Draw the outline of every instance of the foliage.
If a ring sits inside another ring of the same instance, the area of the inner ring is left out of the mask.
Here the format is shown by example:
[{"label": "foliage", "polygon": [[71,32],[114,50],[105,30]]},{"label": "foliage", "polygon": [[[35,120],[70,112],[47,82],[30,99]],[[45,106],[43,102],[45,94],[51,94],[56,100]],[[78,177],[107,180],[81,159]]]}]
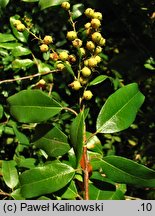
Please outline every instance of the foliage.
[{"label": "foliage", "polygon": [[[125,36],[119,35],[113,40],[112,35],[118,31],[117,20],[113,30],[106,21],[106,16],[102,21],[102,13],[97,10],[102,2],[96,1],[71,1],[64,5],[62,0],[53,1],[33,0],[25,0],[19,1],[20,6],[15,9],[13,0],[0,1],[2,24],[0,39],[0,96],[1,100],[0,109],[0,134],[2,142],[0,149],[1,153],[0,160],[0,195],[9,199],[42,199],[42,195],[48,199],[126,199],[127,187],[133,186],[137,188],[155,188],[155,171],[144,165],[143,161],[135,162],[132,158],[116,155],[114,143],[118,142],[121,149],[123,136],[128,137],[128,132],[134,130],[134,122],[137,114],[144,101],[144,96],[139,89],[137,82],[141,82],[137,76],[138,73],[130,74],[139,70],[134,68],[133,50],[127,48],[127,53],[121,53],[121,49],[126,43],[118,40]],[[142,52],[143,68],[154,73],[154,61],[152,55]],[[123,5],[122,1],[112,1],[114,10],[119,4]],[[138,40],[128,24],[127,27],[133,39]],[[125,25],[127,21],[123,11],[120,16]],[[128,139],[129,144],[134,145],[136,136],[132,139]],[[109,4],[106,0],[103,4],[110,10]],[[132,4],[128,4],[127,9],[133,10]],[[128,65],[132,63],[133,67],[128,70]],[[137,61],[142,57],[136,56]],[[135,128],[139,126],[135,121]],[[146,95],[149,100],[152,96]],[[101,29],[104,22],[105,28]],[[129,78],[124,76],[128,73]],[[138,49],[142,51],[143,46]],[[129,63],[125,65],[128,58]],[[142,9],[144,6],[139,3]]]}]

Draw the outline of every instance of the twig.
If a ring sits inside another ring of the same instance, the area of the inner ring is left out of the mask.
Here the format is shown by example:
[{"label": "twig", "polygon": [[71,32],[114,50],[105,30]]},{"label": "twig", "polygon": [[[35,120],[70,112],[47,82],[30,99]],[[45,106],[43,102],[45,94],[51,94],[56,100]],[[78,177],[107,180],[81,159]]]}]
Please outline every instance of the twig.
[{"label": "twig", "polygon": [[77,116],[78,114],[76,111],[68,107],[63,107],[63,109],[69,111],[73,113]]},{"label": "twig", "polygon": [[83,192],[85,192],[84,197],[85,200],[89,200],[89,177],[88,164],[87,149],[87,148],[85,145],[83,148],[84,163],[84,187],[85,191]]},{"label": "twig", "polygon": [[52,91],[53,87],[53,83],[49,84],[49,91],[48,96],[51,96]]},{"label": "twig", "polygon": [[5,192],[0,189],[0,195],[6,196],[10,196],[8,197],[12,196],[10,194]]},{"label": "twig", "polygon": [[58,70],[54,70],[52,71],[45,72],[43,73],[39,73],[27,76],[18,78],[11,79],[5,80],[0,81],[0,84],[4,83],[8,83],[17,81],[29,79],[40,76],[46,75],[52,73],[60,71]]}]

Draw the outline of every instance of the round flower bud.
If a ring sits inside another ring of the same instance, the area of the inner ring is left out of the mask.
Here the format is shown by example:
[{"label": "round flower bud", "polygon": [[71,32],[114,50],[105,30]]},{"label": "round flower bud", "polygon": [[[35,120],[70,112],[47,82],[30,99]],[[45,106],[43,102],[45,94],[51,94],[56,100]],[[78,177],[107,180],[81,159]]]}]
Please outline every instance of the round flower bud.
[{"label": "round flower bud", "polygon": [[56,66],[57,69],[61,71],[65,68],[64,64],[60,63],[59,62]]},{"label": "round flower bud", "polygon": [[99,46],[104,46],[106,41],[103,37],[102,37],[98,43]]},{"label": "round flower bud", "polygon": [[63,2],[61,5],[61,7],[65,10],[69,10],[70,8],[70,3],[68,2]]},{"label": "round flower bud", "polygon": [[85,77],[87,77],[91,75],[91,70],[87,67],[85,66],[81,71],[82,75]]},{"label": "round flower bud", "polygon": [[65,64],[69,65],[70,67],[71,65],[69,61],[65,61]]},{"label": "round flower bud", "polygon": [[88,66],[91,67],[96,67],[97,66],[97,62],[95,58],[93,57],[92,57],[88,59]]},{"label": "round flower bud", "polygon": [[41,52],[47,52],[49,48],[48,49],[48,45],[44,44],[43,43],[40,47]]},{"label": "round flower bud", "polygon": [[101,25],[101,23],[99,19],[94,18],[94,19],[91,20],[91,25],[94,29],[98,29]]},{"label": "round flower bud", "polygon": [[72,87],[72,89],[77,90],[78,90],[82,87],[79,81],[77,80],[76,80],[69,85],[70,86]]},{"label": "round flower bud", "polygon": [[95,43],[99,42],[102,37],[101,33],[97,32],[94,32],[92,35],[92,39]]},{"label": "round flower bud", "polygon": [[101,20],[102,20],[102,13],[98,12],[94,12],[93,17],[94,18]]},{"label": "round flower bud", "polygon": [[20,20],[15,20],[13,23],[13,24],[15,27],[20,24],[22,24]]},{"label": "round flower bud", "polygon": [[22,24],[18,24],[16,27],[17,30],[21,32],[23,32],[25,29],[26,28],[24,24],[20,23]]},{"label": "round flower bud", "polygon": [[45,85],[46,83],[44,79],[42,79],[36,84],[38,85],[42,86],[41,87]]},{"label": "round flower bud", "polygon": [[76,56],[74,55],[69,55],[68,58],[69,62],[73,63],[76,62]]},{"label": "round flower bud", "polygon": [[54,53],[50,53],[50,59],[54,61],[57,61],[59,58],[58,54],[55,52]]},{"label": "round flower bud", "polygon": [[43,42],[43,43],[48,45],[53,42],[53,38],[52,37],[47,35],[47,36],[44,37]]},{"label": "round flower bud", "polygon": [[88,29],[86,29],[86,35],[90,35],[92,33],[92,29],[90,28]]},{"label": "round flower bud", "polygon": [[84,60],[84,65],[87,66],[88,66],[88,59]]},{"label": "round flower bud", "polygon": [[72,41],[73,46],[76,48],[80,48],[82,45],[82,40],[78,39],[76,39]]},{"label": "round flower bud", "polygon": [[68,53],[65,51],[61,51],[63,52],[60,52],[59,56],[60,60],[65,61],[68,59]]},{"label": "round flower bud", "polygon": [[98,62],[96,63],[100,63],[102,61],[101,57],[97,55],[96,57],[95,55],[95,60]]},{"label": "round flower bud", "polygon": [[89,22],[85,24],[85,28],[88,29],[91,27],[91,23]]},{"label": "round flower bud", "polygon": [[102,52],[102,48],[103,47],[97,46],[95,50],[95,53],[96,55]]},{"label": "round flower bud", "polygon": [[91,8],[87,8],[84,13],[86,16],[90,18],[93,17],[94,13],[94,10]]},{"label": "round flower bud", "polygon": [[90,90],[86,90],[85,92],[84,90],[83,97],[85,100],[90,100],[91,99],[93,95],[91,91]]},{"label": "round flower bud", "polygon": [[36,87],[40,89],[41,88],[45,88],[46,87],[46,83],[44,79],[42,79],[34,85],[36,86]]},{"label": "round flower bud", "polygon": [[81,85],[86,85],[88,83],[88,79],[84,78],[85,77],[80,77],[80,81]]},{"label": "round flower bud", "polygon": [[77,33],[74,31],[70,31],[68,32],[67,33],[67,39],[71,41],[77,38]]},{"label": "round flower bud", "polygon": [[92,41],[88,41],[86,44],[86,48],[91,51],[95,49],[95,45]]},{"label": "round flower bud", "polygon": [[86,53],[85,49],[82,47],[81,46],[80,51],[82,56],[84,56]]}]

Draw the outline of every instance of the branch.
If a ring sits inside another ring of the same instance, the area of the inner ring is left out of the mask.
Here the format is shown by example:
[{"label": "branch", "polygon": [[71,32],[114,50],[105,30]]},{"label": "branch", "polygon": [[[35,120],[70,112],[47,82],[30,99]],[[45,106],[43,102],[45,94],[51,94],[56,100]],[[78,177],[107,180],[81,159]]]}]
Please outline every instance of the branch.
[{"label": "branch", "polygon": [[63,109],[69,111],[73,113],[77,116],[79,114],[74,110],[72,109],[67,107],[63,107]]},{"label": "branch", "polygon": [[31,79],[35,77],[42,76],[52,73],[60,71],[58,70],[54,70],[52,71],[45,72],[43,73],[39,73],[31,75],[30,75],[23,77],[11,79],[5,80],[0,81],[0,84],[4,83],[8,83],[22,80]]},{"label": "branch", "polygon": [[88,165],[89,161],[88,163],[87,151],[87,147],[85,145],[83,148],[84,163],[84,187],[85,193],[84,198],[85,200],[89,200],[89,174]]},{"label": "branch", "polygon": [[5,192],[0,189],[0,195],[6,196],[10,196],[8,197],[12,196],[10,194]]}]

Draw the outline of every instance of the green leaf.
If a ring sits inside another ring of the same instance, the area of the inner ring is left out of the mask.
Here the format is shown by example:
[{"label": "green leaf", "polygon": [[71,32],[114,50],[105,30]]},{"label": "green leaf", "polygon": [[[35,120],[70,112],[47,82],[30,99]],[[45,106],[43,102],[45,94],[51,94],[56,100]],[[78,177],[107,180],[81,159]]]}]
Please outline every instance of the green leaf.
[{"label": "green leaf", "polygon": [[16,69],[20,69],[20,68],[24,69],[28,67],[31,67],[34,63],[32,60],[28,59],[15,59],[12,63],[13,68]]},{"label": "green leaf", "polygon": [[101,199],[106,200],[124,200],[124,195],[123,191],[121,191],[118,187],[116,190],[116,186],[114,182],[107,178],[101,175],[99,172],[93,171],[92,176],[91,175],[90,179],[92,182],[89,186],[89,193],[90,199],[99,200]]},{"label": "green leaf", "polygon": [[38,61],[38,66],[37,64],[38,68],[38,72],[41,73],[49,72],[51,70],[50,65],[47,64],[40,61]]},{"label": "green leaf", "polygon": [[109,191],[103,190],[94,186],[93,184],[89,184],[89,196],[90,200],[124,200],[124,193],[123,195],[122,191],[118,190],[114,191]]},{"label": "green leaf", "polygon": [[12,50],[12,55],[16,57],[21,56],[23,56],[31,54],[31,50],[27,48],[21,46],[17,46],[16,48]]},{"label": "green leaf", "polygon": [[36,129],[33,144],[38,148],[40,148],[46,152],[48,156],[53,157],[61,156],[68,152],[70,149],[70,147],[67,140],[67,137],[61,130],[56,127],[55,127],[51,129],[51,125],[47,125],[47,124],[45,125],[39,125]]},{"label": "green leaf", "polygon": [[79,17],[83,14],[84,10],[84,5],[82,3],[78,3],[78,4],[73,5],[72,14],[72,18],[73,20]]},{"label": "green leaf", "polygon": [[3,107],[0,103],[0,120],[2,118],[3,114]]},{"label": "green leaf", "polygon": [[70,135],[71,143],[73,147],[76,157],[76,165],[78,166],[79,163],[82,155],[83,149],[83,145],[84,129],[84,116],[83,112],[80,112],[78,115],[73,121],[70,128]]},{"label": "green leaf", "polygon": [[64,62],[63,63],[64,65],[66,70],[72,75],[74,76],[74,71],[73,71],[71,66],[68,64]]},{"label": "green leaf", "polygon": [[134,121],[139,108],[140,108],[144,101],[144,95],[139,91],[138,86],[136,83],[132,83],[119,89],[109,97],[104,105],[100,111],[100,112],[97,119],[97,132],[100,133],[112,133],[120,131],[125,129],[129,127],[133,122]]},{"label": "green leaf", "polygon": [[19,180],[17,170],[15,166],[16,166],[16,165],[15,161],[12,160],[8,161],[4,161],[3,159],[2,164],[2,172],[3,178],[7,186],[12,189],[18,184]]},{"label": "green leaf", "polygon": [[21,189],[19,188],[17,189],[11,193],[11,197],[16,200],[25,200],[25,199],[21,194]]},{"label": "green leaf", "polygon": [[108,78],[109,78],[109,77],[105,75],[101,75],[97,77],[89,83],[89,86],[96,85],[104,81]]},{"label": "green leaf", "polygon": [[9,49],[7,50],[15,49],[17,47],[23,45],[20,43],[11,42],[9,43],[0,43],[0,48]]},{"label": "green leaf", "polygon": [[147,63],[145,64],[144,65],[144,66],[146,69],[153,70],[155,71],[155,67],[152,65],[148,63]]},{"label": "green leaf", "polygon": [[9,2],[11,0],[1,0],[0,2],[0,6],[3,8],[5,8]]},{"label": "green leaf", "polygon": [[101,166],[103,170],[107,177],[113,181],[117,182],[118,183],[130,184],[134,185],[138,187],[155,187],[155,171],[148,168],[131,160],[118,156],[108,156],[103,158],[100,163],[100,168]]},{"label": "green leaf", "polygon": [[33,3],[34,2],[38,2],[40,0],[21,0],[24,2]]},{"label": "green leaf", "polygon": [[87,148],[92,151],[97,152],[101,154],[103,154],[102,149],[101,141],[99,139],[96,135],[92,136],[92,134],[88,132],[86,132],[86,138],[88,139],[87,144]]},{"label": "green leaf", "polygon": [[67,184],[66,187],[62,188],[62,189],[55,193],[55,195],[61,197],[61,199],[68,199],[72,200],[76,198],[77,196],[78,198],[78,194],[76,186],[74,181],[71,181],[68,186]]},{"label": "green leaf", "polygon": [[21,145],[27,145],[25,146],[29,145],[29,141],[27,137],[24,135],[26,134],[24,134],[19,131],[18,130],[14,125],[13,129],[15,134],[18,141]]},{"label": "green leaf", "polygon": [[37,199],[38,200],[51,200],[51,199],[45,196],[42,196]]},{"label": "green leaf", "polygon": [[15,41],[17,39],[11,34],[0,33],[0,43],[8,42],[13,41]]},{"label": "green leaf", "polygon": [[43,10],[49,7],[61,5],[63,1],[64,3],[64,0],[40,0],[39,3],[39,4],[41,8],[41,10]]},{"label": "green leaf", "polygon": [[32,158],[23,158],[25,157],[18,159],[18,163],[17,161],[18,165],[18,167],[22,167],[30,169],[35,168],[35,165],[36,159]]},{"label": "green leaf", "polygon": [[26,43],[28,41],[29,33],[29,32],[25,30],[26,31],[20,32],[18,31],[14,25],[14,21],[16,20],[20,20],[20,16],[19,15],[15,15],[15,16],[10,17],[10,23],[14,36],[20,41],[24,43]]},{"label": "green leaf", "polygon": [[60,104],[58,103],[53,99],[47,96],[46,94],[39,90],[23,90],[12,96],[7,99],[8,102],[10,106],[10,111],[12,115],[17,121],[25,123],[37,123],[48,120],[49,119],[60,112],[62,108]]},{"label": "green leaf", "polygon": [[21,191],[22,195],[26,198],[30,198],[51,193],[52,193],[59,190],[69,183],[73,177],[75,172],[75,170],[71,167],[65,164],[61,163],[57,161],[54,161],[49,164],[44,166],[35,168],[24,172],[20,175]]}]

